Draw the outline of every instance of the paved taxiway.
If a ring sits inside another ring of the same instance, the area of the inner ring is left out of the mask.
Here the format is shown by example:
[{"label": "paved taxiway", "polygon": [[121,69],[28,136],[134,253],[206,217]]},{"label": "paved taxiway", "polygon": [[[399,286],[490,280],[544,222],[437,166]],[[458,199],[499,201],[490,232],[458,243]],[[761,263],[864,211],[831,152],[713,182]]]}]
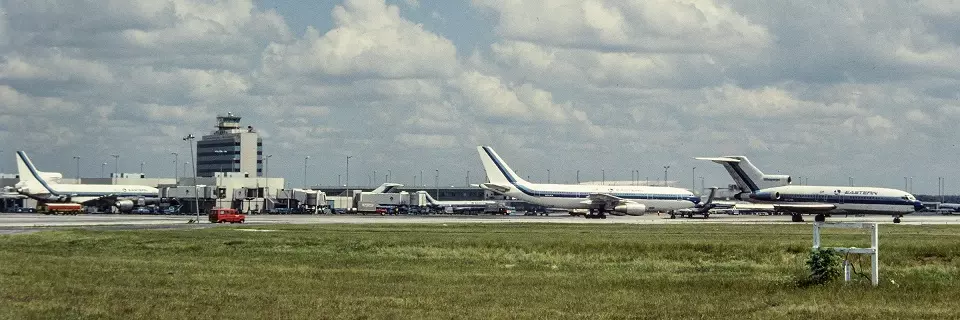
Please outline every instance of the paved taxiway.
[{"label": "paved taxiway", "polygon": [[[607,219],[588,219],[559,214],[549,216],[387,216],[365,215],[251,215],[247,217],[247,224],[258,225],[281,224],[353,224],[376,223],[539,223],[579,223],[602,224],[618,223],[635,224],[672,224],[705,223],[762,224],[779,223],[792,224],[788,215],[770,216],[746,215],[713,215],[708,219],[670,219],[665,215],[650,214],[638,217],[628,216],[612,216]],[[15,233],[50,228],[99,227],[124,229],[198,227],[207,227],[217,225],[207,222],[205,216],[201,216],[201,224],[190,224],[186,222],[195,216],[180,215],[174,216],[148,215],[100,215],[53,216],[38,214],[9,214],[0,214],[0,233]],[[903,218],[903,224],[960,224],[960,215],[908,215]],[[831,222],[875,222],[887,224],[892,223],[892,218],[887,216],[871,216],[853,217],[835,216],[827,219]],[[808,222],[813,220],[813,216],[804,216]]]}]

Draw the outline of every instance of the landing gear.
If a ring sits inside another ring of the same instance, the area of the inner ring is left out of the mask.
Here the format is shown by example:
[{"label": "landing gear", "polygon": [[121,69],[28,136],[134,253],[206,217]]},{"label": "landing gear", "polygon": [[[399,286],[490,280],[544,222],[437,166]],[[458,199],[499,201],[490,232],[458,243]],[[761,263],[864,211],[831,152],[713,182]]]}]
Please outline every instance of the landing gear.
[{"label": "landing gear", "polygon": [[670,211],[669,214],[670,215],[670,219],[676,219],[676,213],[674,211]]},{"label": "landing gear", "polygon": [[606,219],[607,217],[603,210],[598,210],[590,209],[588,213],[583,216],[587,219]]},{"label": "landing gear", "polygon": [[817,214],[815,217],[815,222],[825,222],[825,220],[826,216],[823,214]]},{"label": "landing gear", "polygon": [[898,216],[894,216],[893,223],[897,224],[901,223],[901,219],[902,215],[896,215]]},{"label": "landing gear", "polygon": [[791,213],[791,221],[794,222],[804,222],[802,215],[798,213]]}]

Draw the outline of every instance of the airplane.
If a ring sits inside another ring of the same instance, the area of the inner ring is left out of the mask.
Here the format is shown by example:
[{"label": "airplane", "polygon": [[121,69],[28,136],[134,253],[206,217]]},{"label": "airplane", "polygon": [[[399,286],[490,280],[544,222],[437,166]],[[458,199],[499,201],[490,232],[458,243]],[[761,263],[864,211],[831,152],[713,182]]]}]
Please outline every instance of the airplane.
[{"label": "airplane", "polygon": [[159,190],[153,187],[136,185],[105,185],[83,184],[61,184],[47,179],[54,177],[60,173],[39,172],[23,151],[17,151],[17,163],[20,182],[15,185],[16,191],[21,194],[44,203],[50,202],[59,203],[75,203],[93,206],[114,206],[121,212],[129,212],[136,205],[144,205],[154,203],[159,203]]},{"label": "airplane", "polygon": [[725,205],[714,202],[714,198],[716,194],[718,188],[714,187],[710,187],[710,193],[706,201],[703,202],[696,205],[692,208],[681,209],[670,212],[670,218],[674,219],[678,216],[692,218],[696,215],[702,215],[705,219],[709,217],[710,212],[715,208]]},{"label": "airplane", "polygon": [[881,214],[892,215],[895,223],[900,223],[902,216],[923,209],[922,203],[911,194],[901,190],[886,188],[834,186],[791,186],[792,178],[787,175],[768,175],[763,173],[744,156],[729,156],[713,158],[694,158],[722,164],[742,191],[734,197],[739,200],[773,205],[773,211],[791,212],[793,222],[803,222],[801,213],[816,213],[815,222],[824,222],[827,214],[841,213],[846,214]]},{"label": "airplane", "polygon": [[452,208],[455,210],[484,210],[491,206],[497,205],[497,202],[488,200],[466,200],[456,201],[446,200],[444,201],[436,200],[425,191],[417,191],[417,193],[423,193],[428,203],[433,206],[440,208]]},{"label": "airplane", "polygon": [[579,185],[561,184],[547,184],[531,183],[520,178],[497,154],[490,146],[477,146],[481,161],[489,182],[480,184],[480,188],[550,208],[577,209],[587,209],[586,218],[596,218],[605,219],[607,213],[614,215],[641,215],[647,212],[660,211],[669,211],[692,208],[699,203],[701,199],[688,190],[670,187],[632,186]]}]

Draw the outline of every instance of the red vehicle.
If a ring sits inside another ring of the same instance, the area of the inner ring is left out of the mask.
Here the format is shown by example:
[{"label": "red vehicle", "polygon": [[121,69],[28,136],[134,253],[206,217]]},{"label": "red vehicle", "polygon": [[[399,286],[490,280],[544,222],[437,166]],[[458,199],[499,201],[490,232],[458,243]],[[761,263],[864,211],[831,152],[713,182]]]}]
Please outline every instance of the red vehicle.
[{"label": "red vehicle", "polygon": [[245,215],[237,213],[237,210],[230,208],[213,208],[207,217],[211,223],[222,223],[226,222],[235,223],[244,223],[245,219]]},{"label": "red vehicle", "polygon": [[40,207],[38,211],[48,215],[52,214],[57,215],[75,215],[81,213],[83,213],[83,209],[82,205],[74,203],[44,203],[37,206]]}]

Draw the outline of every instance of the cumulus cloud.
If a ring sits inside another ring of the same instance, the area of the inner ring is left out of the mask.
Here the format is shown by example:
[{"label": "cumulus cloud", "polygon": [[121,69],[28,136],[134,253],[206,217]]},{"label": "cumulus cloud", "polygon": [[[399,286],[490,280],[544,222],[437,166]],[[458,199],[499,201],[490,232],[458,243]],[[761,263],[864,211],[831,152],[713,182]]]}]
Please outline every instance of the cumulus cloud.
[{"label": "cumulus cloud", "polygon": [[[693,166],[692,155],[742,153],[792,173],[826,180],[843,172],[864,172],[861,181],[883,185],[885,175],[922,177],[924,168],[947,168],[960,174],[956,166],[939,163],[955,133],[949,129],[960,119],[960,28],[954,19],[960,8],[949,2],[757,2],[738,0],[572,1],[475,0],[441,5],[419,1],[342,0],[320,13],[302,9],[298,4],[278,3],[276,12],[250,0],[72,1],[69,5],[40,1],[0,1],[0,137],[6,149],[42,147],[37,158],[60,162],[60,167],[73,168],[66,153],[94,159],[113,152],[151,160],[186,151],[181,135],[207,133],[216,114],[233,111],[264,133],[273,173],[297,177],[308,154],[319,183],[334,181],[341,155],[355,155],[357,170],[391,168],[398,177],[427,167],[447,172],[478,170],[471,144],[493,144],[518,169],[529,174],[550,166],[558,180],[580,169],[583,178],[598,179],[602,168],[610,179],[637,170],[658,177],[660,165]],[[699,169],[716,185],[728,181],[725,172]]]},{"label": "cumulus cloud", "polygon": [[730,51],[742,52],[764,48],[770,44],[771,36],[763,26],[755,24],[728,6],[719,4],[712,0],[686,1],[665,0],[628,2],[597,0],[531,1],[509,0],[473,0],[474,5],[494,10],[500,15],[497,30],[507,38],[567,47],[622,51],[701,52],[726,53]]},{"label": "cumulus cloud", "polygon": [[304,37],[289,45],[271,44],[264,54],[264,63],[267,73],[313,73],[319,76],[354,77],[408,78],[449,76],[456,70],[456,47],[450,41],[424,29],[421,25],[409,21],[401,17],[396,6],[386,4],[381,0],[349,0],[333,9],[333,18],[337,27],[323,34],[310,26]]}]

